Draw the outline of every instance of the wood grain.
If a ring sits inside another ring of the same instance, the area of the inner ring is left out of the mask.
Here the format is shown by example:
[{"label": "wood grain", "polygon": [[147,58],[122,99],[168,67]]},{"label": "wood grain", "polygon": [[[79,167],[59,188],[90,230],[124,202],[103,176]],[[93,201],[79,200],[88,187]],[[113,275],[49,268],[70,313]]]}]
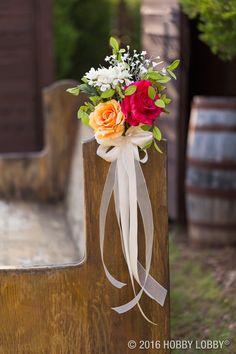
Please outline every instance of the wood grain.
[{"label": "wood grain", "polygon": [[41,96],[41,91],[43,87],[50,85],[53,81],[54,71],[53,73],[52,16],[52,0],[11,0],[0,2],[0,74],[1,78],[0,87],[0,152],[27,152],[41,150],[43,145],[43,110]]},{"label": "wood grain", "polygon": [[[138,344],[140,340],[160,340],[169,339],[169,295],[163,308],[144,296],[141,303],[144,310],[158,325],[152,326],[144,320],[137,308],[123,315],[119,315],[112,310],[110,306],[117,306],[131,299],[133,295],[130,287],[120,290],[114,289],[106,279],[102,266],[99,248],[98,219],[100,200],[103,187],[109,164],[96,155],[97,143],[93,141],[84,144],[83,150],[84,164],[85,195],[87,248],[86,259],[79,264],[73,264],[58,268],[50,267],[32,268],[28,270],[0,270],[0,292],[0,353],[9,354],[77,354],[81,353],[90,354],[121,354],[130,353],[127,344],[130,339],[136,340]],[[150,151],[149,162],[142,167],[146,178],[154,213],[155,237],[151,274],[164,286],[169,288],[168,251],[167,195],[166,180],[166,143],[161,141],[162,156],[155,151]],[[115,220],[114,205],[110,206],[106,234],[105,255],[106,261],[113,273],[120,279],[129,283],[128,272],[122,256],[119,237],[118,228]],[[170,352],[166,349],[157,351],[162,354]],[[137,348],[134,353],[143,352]],[[144,235],[140,231],[140,239]]]},{"label": "wood grain", "polygon": [[53,204],[24,202],[23,201],[8,203],[0,200],[0,269],[5,268],[20,268],[24,267],[31,268],[35,266],[56,265],[68,264],[73,262],[75,263],[81,260],[82,250],[79,251],[76,243],[73,239],[71,234],[70,225],[66,217],[65,206],[61,203]]},{"label": "wood grain", "polygon": [[[169,209],[169,215],[171,219],[181,221],[184,217],[184,165],[185,161],[186,121],[182,118],[184,113],[182,98],[180,94],[184,91],[182,82],[184,79],[184,71],[178,72],[178,80],[169,81],[167,91],[169,96],[173,101],[170,105],[170,114],[166,118],[164,113],[158,120],[158,125],[161,129],[164,137],[168,139],[168,173]],[[141,0],[142,39],[142,47],[153,57],[160,56],[167,64],[181,56],[181,38],[182,34],[181,23],[181,10],[178,0]],[[181,69],[182,67],[182,57],[181,59]]]},{"label": "wood grain", "polygon": [[43,150],[37,153],[9,154],[4,154],[0,155],[0,198],[9,199],[24,199],[42,201],[56,201],[62,199],[65,195],[67,187],[73,151],[77,130],[77,125],[76,112],[84,97],[78,98],[73,96],[66,92],[66,88],[75,86],[78,82],[71,80],[67,80],[56,83],[43,90],[43,100],[45,127],[45,145]]},{"label": "wood grain", "polygon": [[[88,245],[87,250],[87,264],[88,274],[94,274],[96,281],[94,293],[90,303],[92,313],[88,312],[87,317],[91,327],[96,323],[97,328],[92,341],[90,339],[88,353],[128,353],[127,343],[131,339],[138,341],[143,340],[161,340],[169,338],[169,298],[167,298],[164,309],[144,296],[141,303],[145,312],[158,326],[151,325],[144,320],[137,307],[125,314],[119,315],[110,309],[113,306],[117,306],[126,302],[132,298],[132,291],[130,286],[118,290],[113,288],[106,279],[101,265],[98,235],[98,217],[101,195],[109,164],[96,156],[97,143],[94,141],[84,145],[85,200],[86,206],[86,232]],[[146,178],[154,214],[155,236],[152,269],[151,273],[162,285],[168,288],[168,239],[166,175],[166,143],[162,142],[161,147],[165,154],[161,155],[154,150],[150,151],[148,163],[142,167]],[[115,219],[114,206],[112,205],[107,218],[108,222],[106,231],[107,241],[105,248],[106,261],[116,277],[129,284],[128,272],[122,256],[118,227]],[[101,337],[98,323],[102,324],[104,333]],[[145,237],[141,231],[139,236],[141,240]],[[163,348],[159,353],[168,353]],[[97,347],[96,351],[92,351],[93,347]],[[94,321],[91,316],[95,316]]]}]

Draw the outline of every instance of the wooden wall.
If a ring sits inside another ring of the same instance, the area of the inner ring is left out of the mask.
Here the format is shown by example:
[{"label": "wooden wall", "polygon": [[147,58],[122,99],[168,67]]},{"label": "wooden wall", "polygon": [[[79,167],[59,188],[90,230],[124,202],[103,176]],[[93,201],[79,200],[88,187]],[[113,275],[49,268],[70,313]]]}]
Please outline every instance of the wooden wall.
[{"label": "wooden wall", "polygon": [[[168,85],[168,95],[172,98],[173,102],[170,107],[171,115],[162,115],[159,124],[162,129],[164,137],[168,139],[168,170],[169,208],[169,215],[171,219],[180,220],[184,218],[184,170],[186,135],[186,122],[185,111],[183,108],[182,99],[185,97],[184,94],[185,71],[182,65],[178,73],[178,81],[172,82]],[[143,0],[141,9],[142,17],[142,40],[143,48],[147,50],[150,55],[154,57],[159,56],[167,62],[171,61],[182,56],[181,38],[182,32],[182,17],[179,5],[177,0]]]},{"label": "wooden wall", "polygon": [[1,0],[0,3],[0,152],[22,152],[40,150],[43,145],[43,137],[41,95],[41,89],[53,81],[52,35],[51,23],[52,21],[52,0]]}]

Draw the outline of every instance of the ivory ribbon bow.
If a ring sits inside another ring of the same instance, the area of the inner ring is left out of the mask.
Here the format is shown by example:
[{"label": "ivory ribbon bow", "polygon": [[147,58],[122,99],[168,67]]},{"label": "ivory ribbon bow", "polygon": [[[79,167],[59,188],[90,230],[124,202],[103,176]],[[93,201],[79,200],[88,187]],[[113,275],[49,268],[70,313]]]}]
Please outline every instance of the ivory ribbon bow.
[{"label": "ivory ribbon bow", "polygon": [[[149,274],[150,270],[153,245],[153,236],[154,230],[152,209],[145,179],[139,162],[145,163],[148,159],[147,151],[143,159],[140,158],[138,147],[143,148],[153,139],[152,133],[141,129],[140,127],[130,127],[127,131],[125,136],[107,140],[97,140],[100,145],[97,150],[97,155],[111,163],[104,187],[100,208],[100,246],[103,266],[107,277],[114,287],[121,288],[126,285],[113,277],[109,272],[105,264],[103,255],[106,217],[112,193],[114,192],[115,208],[119,226],[123,253],[127,264],[134,294],[134,298],[126,304],[113,308],[116,312],[121,314],[130,310],[137,304],[142,314],[148,321],[152,323],[143,312],[139,304],[139,300],[144,292],[163,307],[167,291]],[[146,246],[145,261],[145,269],[138,259],[138,205],[142,217],[144,228]],[[142,289],[137,293],[135,287],[134,278]]]}]

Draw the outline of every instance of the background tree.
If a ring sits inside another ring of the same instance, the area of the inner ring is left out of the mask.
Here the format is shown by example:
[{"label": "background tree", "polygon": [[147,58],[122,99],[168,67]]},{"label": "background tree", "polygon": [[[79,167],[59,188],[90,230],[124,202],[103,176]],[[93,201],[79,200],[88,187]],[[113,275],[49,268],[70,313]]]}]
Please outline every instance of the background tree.
[{"label": "background tree", "polygon": [[114,35],[119,37],[123,45],[130,44],[138,50],[140,46],[140,0],[54,0],[54,39],[56,70],[56,79],[71,78],[79,79],[91,66],[95,67],[102,63],[105,56],[110,50],[107,43],[110,35]]},{"label": "background tree", "polygon": [[236,0],[180,0],[184,12],[192,19],[197,18],[198,20],[198,26],[200,33],[200,39],[208,45],[214,54],[218,55],[222,60],[232,60],[236,55]]}]

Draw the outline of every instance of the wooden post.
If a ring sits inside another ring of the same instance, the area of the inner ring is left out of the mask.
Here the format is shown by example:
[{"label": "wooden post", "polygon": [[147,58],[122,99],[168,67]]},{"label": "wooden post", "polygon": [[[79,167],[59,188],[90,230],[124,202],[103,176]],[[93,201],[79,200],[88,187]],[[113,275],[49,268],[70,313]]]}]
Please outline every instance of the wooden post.
[{"label": "wooden post", "polygon": [[[169,202],[169,216],[174,220],[184,220],[184,188],[186,129],[186,106],[184,93],[186,92],[186,79],[184,75],[188,72],[186,60],[182,61],[182,55],[181,40],[182,30],[181,9],[178,0],[141,0],[142,36],[142,47],[153,57],[159,56],[168,63],[172,62],[173,60],[181,57],[181,65],[178,74],[178,81],[174,80],[168,84],[168,94],[172,100],[170,107],[170,113],[167,120],[162,115],[158,121],[158,124],[162,131],[164,137],[168,138],[168,170],[169,176],[168,180]],[[185,47],[183,53],[187,50]]]},{"label": "wooden post", "polygon": [[55,201],[60,200],[65,196],[68,183],[68,179],[77,131],[77,121],[76,116],[78,108],[84,101],[84,96],[78,98],[73,96],[66,92],[66,89],[77,85],[78,83],[73,80],[64,80],[56,82],[43,90],[42,94],[44,113],[45,137],[45,145],[43,150],[39,152],[17,153],[12,153],[0,154],[0,198],[9,199],[24,199],[38,201]]},{"label": "wooden post", "polygon": [[[90,300],[87,302],[88,310],[86,320],[93,333],[89,340],[89,346],[86,353],[112,353],[117,354],[130,352],[127,346],[129,340],[133,339],[138,344],[135,352],[139,352],[138,348],[142,340],[152,340],[161,341],[169,339],[169,296],[166,300],[165,307],[161,307],[144,295],[141,301],[141,305],[148,316],[159,325],[156,326],[149,324],[141,315],[137,307],[122,315],[116,313],[110,308],[123,304],[132,299],[133,295],[131,287],[127,286],[119,290],[114,288],[106,278],[102,266],[99,245],[99,209],[102,192],[109,166],[109,163],[100,158],[96,154],[97,144],[94,140],[84,145],[84,170],[85,192],[87,251],[87,295]],[[155,226],[153,259],[151,273],[164,287],[169,288],[168,265],[168,230],[166,172],[166,142],[161,142],[162,155],[154,150],[150,150],[148,162],[142,166],[147,183],[153,209],[154,221]],[[105,258],[115,276],[130,285],[127,268],[122,255],[118,226],[116,220],[113,203],[112,202],[107,218],[105,253]],[[144,239],[142,228],[138,238]],[[161,349],[158,353],[168,353],[167,349]]]},{"label": "wooden post", "polygon": [[[94,140],[84,144],[83,150],[84,166],[86,222],[87,250],[86,258],[78,264],[72,264],[56,267],[33,267],[26,269],[0,269],[0,352],[5,354],[20,353],[36,353],[51,354],[55,353],[86,354],[124,354],[132,352],[128,348],[128,340],[134,340],[138,343],[133,353],[143,352],[139,347],[143,341],[158,341],[162,344],[164,340],[169,339],[169,294],[163,308],[158,305],[144,295],[141,304],[146,314],[159,325],[155,326],[145,321],[137,307],[125,314],[119,315],[113,311],[110,307],[120,305],[131,299],[133,295],[130,287],[119,290],[112,287],[106,278],[102,266],[99,248],[99,229],[98,220],[100,200],[109,164],[96,155],[97,144]],[[155,228],[153,258],[151,273],[164,287],[169,288],[168,251],[167,189],[166,184],[166,142],[161,142],[162,155],[150,150],[148,163],[144,164],[143,168],[151,199],[153,210]],[[105,259],[114,274],[120,279],[129,283],[128,272],[122,256],[118,231],[118,227],[115,221],[114,208],[112,204],[109,211],[106,233],[107,241],[105,245]],[[157,353],[168,354],[170,350],[161,348]]]}]

